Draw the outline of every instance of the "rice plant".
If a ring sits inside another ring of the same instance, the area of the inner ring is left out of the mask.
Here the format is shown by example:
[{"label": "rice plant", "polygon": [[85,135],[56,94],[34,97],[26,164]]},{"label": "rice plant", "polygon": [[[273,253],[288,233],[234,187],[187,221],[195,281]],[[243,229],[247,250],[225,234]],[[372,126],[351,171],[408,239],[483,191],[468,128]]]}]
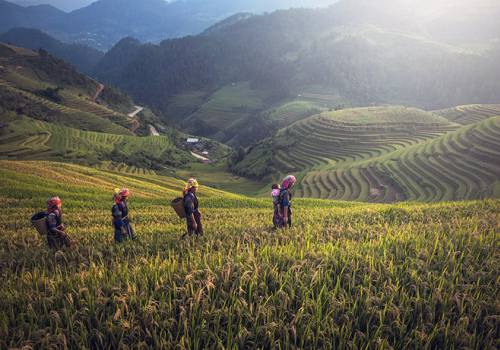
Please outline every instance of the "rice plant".
[{"label": "rice plant", "polygon": [[[168,202],[181,191],[182,182],[162,177],[120,174],[66,164],[0,161],[0,267],[0,348],[109,349],[128,348],[185,349],[296,349],[300,348],[337,349],[496,349],[500,343],[500,200],[489,200],[427,204],[369,204],[294,198],[293,226],[287,230],[271,230],[271,199],[254,199],[227,194],[207,187],[200,188],[200,207],[206,232],[204,236],[180,239],[186,224],[176,216]],[[78,246],[75,250],[50,250],[28,221],[29,215],[43,208],[44,199],[57,194],[63,201],[64,224]],[[131,212],[131,221],[139,235],[138,241],[115,244],[110,220],[111,192],[121,183],[133,193],[128,202]]]}]

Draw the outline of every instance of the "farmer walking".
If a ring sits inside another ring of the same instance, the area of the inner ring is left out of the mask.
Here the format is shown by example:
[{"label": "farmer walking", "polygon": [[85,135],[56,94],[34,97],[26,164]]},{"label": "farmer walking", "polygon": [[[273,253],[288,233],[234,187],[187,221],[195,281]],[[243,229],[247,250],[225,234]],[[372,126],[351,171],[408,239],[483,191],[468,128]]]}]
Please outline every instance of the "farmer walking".
[{"label": "farmer walking", "polygon": [[57,195],[56,197],[46,200],[48,214],[47,219],[47,225],[49,229],[47,235],[47,240],[49,248],[58,248],[66,246],[72,249],[76,248],[76,245],[64,231],[67,229],[62,225],[62,218],[61,220],[62,212],[61,213],[62,202]]},{"label": "farmer walking", "polygon": [[113,223],[115,228],[114,235],[115,242],[120,243],[128,239],[137,239],[137,234],[134,230],[130,222],[128,215],[128,207],[126,202],[130,194],[129,189],[116,189],[113,198],[115,202],[112,208]]},{"label": "farmer walking", "polygon": [[284,227],[291,227],[292,221],[292,215],[291,202],[292,196],[291,189],[295,183],[296,179],[293,175],[289,175],[284,178],[280,191],[280,202],[283,207],[283,223]]},{"label": "farmer walking", "polygon": [[[187,217],[187,233],[190,237],[194,233],[197,235],[203,236],[203,230],[201,222],[201,213],[198,208],[199,206],[198,200],[196,196],[196,193],[198,189],[198,184],[196,179],[190,178],[188,181],[186,186],[183,191],[184,203],[184,207]],[[185,234],[181,237],[183,237],[187,234]]]}]

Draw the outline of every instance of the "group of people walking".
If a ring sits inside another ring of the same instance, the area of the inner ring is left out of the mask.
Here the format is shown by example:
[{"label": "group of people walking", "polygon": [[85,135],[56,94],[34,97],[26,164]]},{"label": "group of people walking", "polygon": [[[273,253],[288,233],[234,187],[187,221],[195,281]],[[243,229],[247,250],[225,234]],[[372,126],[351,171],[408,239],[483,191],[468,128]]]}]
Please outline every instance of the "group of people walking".
[{"label": "group of people walking", "polygon": [[[111,209],[112,221],[114,228],[114,240],[118,243],[131,239],[133,240],[137,239],[137,234],[130,222],[129,217],[129,210],[126,202],[131,192],[127,189],[115,189],[113,197],[114,204]],[[275,228],[287,227],[291,227],[292,217],[291,201],[292,195],[291,190],[296,180],[293,175],[289,175],[283,179],[281,186],[277,183],[273,184],[271,194],[273,198],[273,224]],[[52,248],[65,247],[76,248],[76,244],[71,239],[65,231],[67,230],[62,223],[62,211],[61,213],[62,202],[58,197],[54,197],[46,201],[47,207],[47,215],[46,219],[48,228],[47,239],[48,246]],[[196,179],[192,178],[188,180],[183,192],[184,202],[184,208],[186,215],[187,231],[182,237],[186,235],[192,236],[194,234],[201,236],[204,234],[201,221],[202,214],[199,209],[199,203],[196,194],[199,185]]]}]

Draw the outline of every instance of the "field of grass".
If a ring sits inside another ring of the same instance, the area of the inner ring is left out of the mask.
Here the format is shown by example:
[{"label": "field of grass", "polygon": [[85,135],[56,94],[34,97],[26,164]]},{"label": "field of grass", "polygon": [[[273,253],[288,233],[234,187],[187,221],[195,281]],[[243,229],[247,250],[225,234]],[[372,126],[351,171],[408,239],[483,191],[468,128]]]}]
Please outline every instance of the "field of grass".
[{"label": "field of grass", "polygon": [[192,178],[196,178],[198,182],[210,187],[222,190],[228,192],[246,196],[253,196],[257,195],[260,189],[267,188],[267,184],[259,181],[249,179],[229,173],[225,161],[214,164],[194,163],[189,163],[176,171],[176,177],[185,179]]},{"label": "field of grass", "polygon": [[[301,199],[294,200],[293,228],[287,230],[270,231],[271,200],[242,198],[202,186],[199,193],[205,237],[178,239],[185,230],[185,222],[178,219],[168,203],[181,192],[182,182],[161,177],[118,174],[73,165],[42,162],[0,162],[0,225],[0,348],[94,348],[267,349],[327,348],[346,349],[492,349],[500,347],[500,226],[500,201],[494,200],[429,204],[403,204],[387,205]],[[63,202],[63,222],[78,247],[74,250],[50,250],[29,222],[29,215],[44,208],[45,199],[58,194]],[[131,220],[139,236],[138,241],[114,244],[111,223],[112,192],[115,187],[128,187],[132,194],[128,202]]]},{"label": "field of grass", "polygon": [[[0,135],[0,159],[15,160],[47,160],[67,162],[88,166],[95,166],[100,168],[103,161],[115,161],[115,168],[124,163],[135,168],[143,168],[147,171],[151,170],[151,164],[157,164],[157,171],[162,164],[179,166],[190,161],[192,157],[166,136],[137,137],[122,135],[93,132],[64,127],[18,115],[13,112],[0,109],[0,122],[8,123],[9,129]],[[117,170],[131,172],[135,169],[121,168]]]}]

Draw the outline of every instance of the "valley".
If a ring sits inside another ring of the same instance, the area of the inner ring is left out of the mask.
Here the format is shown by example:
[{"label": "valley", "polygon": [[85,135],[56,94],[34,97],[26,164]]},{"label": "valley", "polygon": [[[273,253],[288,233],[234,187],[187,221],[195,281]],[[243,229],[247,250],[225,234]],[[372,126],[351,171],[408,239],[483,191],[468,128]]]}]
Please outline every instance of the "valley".
[{"label": "valley", "polygon": [[[500,349],[500,52],[489,38],[496,35],[498,6],[481,1],[464,13],[470,2],[422,1],[420,5],[406,0],[344,0],[322,9],[299,8],[255,15],[244,13],[226,18],[199,34],[146,44],[127,36],[100,56],[81,47],[62,45],[29,28],[12,30],[3,37],[26,40],[34,49],[0,43],[0,349]],[[61,201],[61,221],[77,247],[52,249],[30,221],[34,214],[46,210],[47,199],[58,195]],[[186,222],[171,208],[191,177],[197,179],[199,210],[205,235],[186,235]],[[141,1],[140,12],[130,0],[101,0],[57,23],[61,29],[66,21],[96,10],[139,17],[166,7],[162,0]],[[294,174],[290,228],[274,228],[272,184]],[[117,188],[130,190],[126,207],[138,239],[115,243],[111,212]],[[187,11],[194,2],[209,22],[214,4],[189,0],[175,3]],[[179,28],[183,15],[161,28],[185,32],[200,22]],[[141,25],[135,34],[146,35],[154,26]],[[55,51],[81,60],[64,61]],[[243,4],[227,1],[227,11]],[[461,26],[451,19],[459,14]]]}]

